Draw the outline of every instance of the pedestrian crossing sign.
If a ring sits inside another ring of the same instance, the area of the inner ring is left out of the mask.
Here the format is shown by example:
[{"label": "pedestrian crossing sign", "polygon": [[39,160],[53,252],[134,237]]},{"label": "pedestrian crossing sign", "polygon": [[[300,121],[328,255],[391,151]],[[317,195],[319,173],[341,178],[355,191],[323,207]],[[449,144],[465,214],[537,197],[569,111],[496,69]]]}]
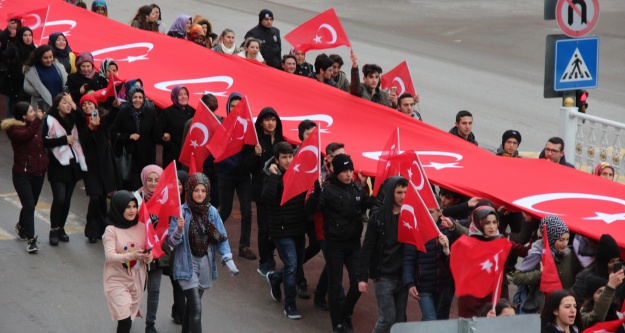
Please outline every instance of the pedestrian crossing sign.
[{"label": "pedestrian crossing sign", "polygon": [[599,45],[599,41],[598,37],[587,37],[589,38],[567,39],[557,40],[555,50],[555,65],[554,88],[555,91],[573,90],[595,88],[597,87]]}]

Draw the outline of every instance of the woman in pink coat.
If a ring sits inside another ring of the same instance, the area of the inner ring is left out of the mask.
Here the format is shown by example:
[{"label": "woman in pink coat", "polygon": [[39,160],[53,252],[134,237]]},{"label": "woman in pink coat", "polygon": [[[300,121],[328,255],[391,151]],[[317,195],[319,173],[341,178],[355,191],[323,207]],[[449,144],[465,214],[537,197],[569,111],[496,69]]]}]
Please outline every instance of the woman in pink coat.
[{"label": "woman in pink coat", "polygon": [[116,193],[112,198],[107,221],[109,225],[106,229],[102,239],[104,247],[106,260],[104,267],[104,291],[112,319],[118,321],[117,333],[130,333],[132,322],[137,316],[141,316],[140,309],[147,273],[146,266],[152,259],[151,252],[144,253],[145,231],[143,224],[138,224],[138,207],[137,200],[130,192],[122,190]]}]

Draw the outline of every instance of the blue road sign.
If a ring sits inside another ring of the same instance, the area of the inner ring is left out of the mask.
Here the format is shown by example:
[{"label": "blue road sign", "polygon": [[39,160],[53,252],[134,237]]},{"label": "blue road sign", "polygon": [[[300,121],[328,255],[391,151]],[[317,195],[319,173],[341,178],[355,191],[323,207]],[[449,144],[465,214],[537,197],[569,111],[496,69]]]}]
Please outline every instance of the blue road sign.
[{"label": "blue road sign", "polygon": [[598,77],[599,37],[590,37],[586,38],[556,40],[555,56],[554,91],[585,89],[597,87]]}]

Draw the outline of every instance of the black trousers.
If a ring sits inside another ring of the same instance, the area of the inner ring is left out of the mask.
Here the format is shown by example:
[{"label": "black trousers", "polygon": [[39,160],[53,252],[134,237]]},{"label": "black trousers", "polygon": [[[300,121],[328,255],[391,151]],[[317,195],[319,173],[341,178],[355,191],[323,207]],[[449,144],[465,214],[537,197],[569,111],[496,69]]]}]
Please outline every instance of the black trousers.
[{"label": "black trousers", "polygon": [[53,199],[50,211],[50,220],[52,229],[59,228],[64,228],[69,212],[72,197],[76,182],[50,182],[53,198]]},{"label": "black trousers", "polygon": [[35,209],[43,186],[45,176],[32,176],[24,174],[13,174],[12,180],[19,199],[22,206],[20,213],[18,222],[27,238],[31,239],[35,237],[34,216]]}]

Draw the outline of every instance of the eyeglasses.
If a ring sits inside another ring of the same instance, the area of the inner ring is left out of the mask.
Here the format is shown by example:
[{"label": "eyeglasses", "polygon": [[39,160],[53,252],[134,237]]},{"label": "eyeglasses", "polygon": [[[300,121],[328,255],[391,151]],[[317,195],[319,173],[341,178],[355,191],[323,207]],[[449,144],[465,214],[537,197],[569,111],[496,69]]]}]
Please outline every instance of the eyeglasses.
[{"label": "eyeglasses", "polygon": [[544,149],[545,153],[555,154],[560,153],[562,153],[560,152],[562,151],[553,149],[547,148]]}]

